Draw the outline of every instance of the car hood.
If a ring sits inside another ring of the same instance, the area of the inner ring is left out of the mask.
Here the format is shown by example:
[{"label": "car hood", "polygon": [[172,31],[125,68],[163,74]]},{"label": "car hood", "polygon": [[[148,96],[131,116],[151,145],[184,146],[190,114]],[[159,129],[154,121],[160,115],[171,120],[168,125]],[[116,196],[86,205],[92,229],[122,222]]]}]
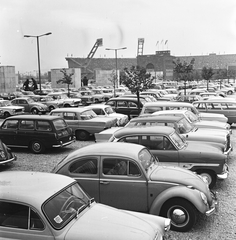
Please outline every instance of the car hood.
[{"label": "car hood", "polygon": [[96,142],[108,142],[108,141],[116,131],[124,127],[111,127],[111,128],[104,130],[98,133],[93,134],[95,135],[95,138]]},{"label": "car hood", "polygon": [[124,211],[100,204],[97,203],[92,205],[89,209],[84,210],[82,213],[68,231],[65,237],[65,240],[72,240],[85,239],[89,240],[100,239],[110,239],[114,240],[127,239],[131,240],[146,239],[154,239],[155,234],[156,230],[149,222],[142,219]]},{"label": "car hood", "polygon": [[217,121],[210,121],[200,120],[202,121],[195,122],[194,125],[200,128],[202,127],[203,128],[217,128],[226,129],[227,125],[226,123]]},{"label": "car hood", "polygon": [[188,134],[180,134],[184,136],[185,136],[186,140],[191,141],[202,141],[213,142],[225,144],[227,135],[226,132],[222,131],[217,131],[212,129],[208,130],[207,128],[205,129],[198,128],[197,131],[186,133]]},{"label": "car hood", "polygon": [[207,120],[212,121],[212,120],[216,121],[227,122],[228,120],[229,119],[222,114],[212,113],[199,113],[200,118],[203,120]]},{"label": "car hood", "polygon": [[[219,145],[214,144],[216,143],[205,142],[199,143],[199,141],[189,141],[183,149],[179,151],[180,156],[180,160],[182,157],[183,161],[187,156],[189,162],[190,161],[193,162],[198,160],[200,158],[198,157],[205,158],[206,158],[207,161],[211,161],[211,160],[215,161],[218,159],[225,159],[223,152],[223,146],[219,144]],[[201,160],[204,161],[204,160],[205,159]]]},{"label": "car hood", "polygon": [[126,118],[127,117],[128,119],[127,115],[122,114],[118,113],[112,113],[108,115],[111,117],[118,118],[118,119],[122,118]]},{"label": "car hood", "polygon": [[191,171],[187,170],[183,168],[172,166],[158,166],[150,175],[150,180],[154,181],[169,182],[173,183],[174,184],[179,184],[187,186],[192,186],[201,191],[206,192],[208,188],[206,184],[198,175]]}]

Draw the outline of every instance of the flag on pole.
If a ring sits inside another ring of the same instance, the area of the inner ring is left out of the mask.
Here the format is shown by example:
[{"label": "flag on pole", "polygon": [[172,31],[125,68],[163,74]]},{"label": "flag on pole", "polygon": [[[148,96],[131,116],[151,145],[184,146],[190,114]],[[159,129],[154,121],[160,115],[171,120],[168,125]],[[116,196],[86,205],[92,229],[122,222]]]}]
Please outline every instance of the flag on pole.
[{"label": "flag on pole", "polygon": [[166,40],[165,42],[165,46],[167,44],[168,40]]},{"label": "flag on pole", "polygon": [[162,40],[161,43],[162,44],[164,40]]},{"label": "flag on pole", "polygon": [[159,41],[157,41],[156,46],[159,44]]}]

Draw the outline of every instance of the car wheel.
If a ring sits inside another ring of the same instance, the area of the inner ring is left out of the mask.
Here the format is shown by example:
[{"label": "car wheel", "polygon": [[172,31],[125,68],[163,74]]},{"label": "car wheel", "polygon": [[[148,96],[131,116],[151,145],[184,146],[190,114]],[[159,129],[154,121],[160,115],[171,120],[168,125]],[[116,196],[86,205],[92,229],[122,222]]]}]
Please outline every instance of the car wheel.
[{"label": "car wheel", "polygon": [[78,130],[80,131],[76,131],[75,136],[76,134],[76,139],[81,141],[85,141],[89,140],[89,136],[90,136],[88,132],[83,130]]},{"label": "car wheel", "polygon": [[49,109],[50,112],[55,109],[53,106],[50,106]]},{"label": "car wheel", "polygon": [[65,104],[64,107],[70,107],[70,105],[69,104]]},{"label": "car wheel", "polygon": [[95,99],[95,103],[99,103],[98,99]]},{"label": "car wheel", "polygon": [[43,153],[45,151],[45,147],[40,141],[36,140],[35,140],[31,142],[30,147],[33,153],[38,153],[36,154]]},{"label": "car wheel", "polygon": [[233,93],[231,90],[227,92],[227,95],[232,95]]},{"label": "car wheel", "polygon": [[9,112],[5,112],[4,115],[5,118],[7,118],[11,116]]},{"label": "car wheel", "polygon": [[88,105],[87,104],[85,100],[82,100],[82,105],[84,106]]},{"label": "car wheel", "polygon": [[197,172],[199,173],[198,174],[200,175],[208,181],[209,188],[211,189],[215,186],[217,179],[217,177],[215,173],[214,172],[205,170],[206,171],[202,170]]},{"label": "car wheel", "polygon": [[38,114],[39,112],[40,111],[36,108],[33,108],[31,111],[32,114]]},{"label": "car wheel", "polygon": [[168,201],[162,206],[160,214],[162,216],[171,219],[171,230],[182,232],[184,232],[188,231],[192,228],[195,223],[197,219],[197,211],[195,207],[191,203],[186,200],[177,198]]}]

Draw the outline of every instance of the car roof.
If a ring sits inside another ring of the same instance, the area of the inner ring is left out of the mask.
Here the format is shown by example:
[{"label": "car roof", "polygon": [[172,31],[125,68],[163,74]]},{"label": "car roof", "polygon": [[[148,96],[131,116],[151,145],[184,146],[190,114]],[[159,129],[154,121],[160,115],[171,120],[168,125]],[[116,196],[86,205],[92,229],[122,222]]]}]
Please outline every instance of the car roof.
[{"label": "car roof", "polygon": [[158,123],[158,121],[163,122],[176,122],[185,117],[181,116],[166,116],[158,115],[150,114],[152,115],[142,116],[134,118],[131,119],[130,122],[153,122],[157,121]]},{"label": "car roof", "polygon": [[52,112],[65,112],[63,111],[68,112],[78,112],[80,113],[86,110],[92,110],[86,107],[71,107],[67,108],[69,107],[65,107],[63,108],[57,108],[51,111]]},{"label": "car roof", "polygon": [[1,199],[9,200],[26,203],[30,205],[40,208],[43,202],[63,188],[74,182],[75,181],[71,178],[64,176],[51,173],[36,172],[28,171],[7,171],[1,172],[0,189],[1,189],[0,194]]},{"label": "car roof", "polygon": [[123,137],[127,135],[135,135],[146,134],[151,135],[156,134],[169,135],[173,132],[175,131],[172,127],[162,126],[136,126],[132,127],[125,127],[120,129],[115,132],[114,133],[113,135],[117,138]]},{"label": "car roof", "polygon": [[137,98],[125,97],[125,94],[124,96],[112,98],[111,98],[107,101],[114,100],[120,100],[118,101],[122,100],[133,101],[137,101]]},{"label": "car roof", "polygon": [[178,110],[180,109],[174,109],[172,110],[167,110],[157,111],[152,114],[154,115],[158,115],[167,114],[168,112],[168,116],[170,114],[184,114],[186,112],[191,112],[191,111],[183,109]]},{"label": "car roof", "polygon": [[202,102],[206,103],[204,102],[213,102],[217,103],[228,102],[236,102],[236,99],[230,98],[221,98],[223,99],[219,98],[221,99],[217,98],[207,98],[209,99],[196,101],[193,103],[198,103]]},{"label": "car roof", "polygon": [[190,103],[182,102],[166,101],[159,101],[155,102],[146,102],[144,105],[144,107],[149,106],[167,106],[165,107],[170,106],[189,106],[187,107],[192,106],[190,107],[194,106]]},{"label": "car roof", "polygon": [[144,146],[136,144],[129,143],[109,142],[104,142],[100,143],[96,143],[83,147],[72,152],[65,158],[68,159],[73,159],[76,157],[80,156],[94,155],[94,154],[98,155],[102,155],[119,156],[133,158],[137,158],[140,151],[145,148]]},{"label": "car roof", "polygon": [[52,120],[60,118],[61,120],[61,117],[59,116],[43,115],[27,115],[23,114],[21,115],[13,116],[6,118],[9,119],[21,119],[19,120],[24,119],[35,120],[35,119],[39,120],[37,119],[44,120]]}]

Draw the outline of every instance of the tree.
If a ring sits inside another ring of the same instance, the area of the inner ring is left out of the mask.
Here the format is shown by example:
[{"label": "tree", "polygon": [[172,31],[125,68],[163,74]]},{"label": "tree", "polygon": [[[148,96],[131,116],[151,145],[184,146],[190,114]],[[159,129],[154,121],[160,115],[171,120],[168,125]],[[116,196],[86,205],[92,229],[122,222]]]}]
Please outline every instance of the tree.
[{"label": "tree", "polygon": [[70,95],[70,90],[69,85],[73,84],[72,83],[72,76],[75,74],[73,73],[69,73],[68,75],[66,69],[63,69],[59,71],[63,73],[63,78],[58,80],[57,83],[57,84],[61,83],[63,84],[67,84],[68,94],[68,98]]},{"label": "tree", "polygon": [[213,69],[211,67],[207,68],[208,67],[203,67],[202,70],[201,74],[203,79],[205,79],[207,82],[207,90],[208,92],[209,85],[209,81],[212,77],[214,74]]},{"label": "tree", "polygon": [[117,81],[116,76],[116,74],[114,70],[113,70],[110,76],[112,77],[107,79],[112,83],[112,85],[114,90],[113,95],[115,98],[116,94],[115,90]]},{"label": "tree", "polygon": [[177,80],[178,81],[182,80],[184,81],[185,89],[185,96],[186,94],[186,88],[187,82],[193,80],[193,74],[192,76],[193,71],[193,68],[195,60],[194,58],[191,60],[189,64],[186,62],[185,61],[182,63],[179,58],[175,61],[173,61],[174,67],[173,71],[176,76]]},{"label": "tree", "polygon": [[140,92],[152,88],[153,86],[154,77],[152,77],[150,73],[147,73],[146,69],[142,67],[136,66],[137,67],[133,66],[129,68],[131,69],[125,68],[124,69],[124,74],[122,74],[121,81],[121,83],[125,85],[132,93],[137,95],[138,103],[138,110],[140,110]]}]

